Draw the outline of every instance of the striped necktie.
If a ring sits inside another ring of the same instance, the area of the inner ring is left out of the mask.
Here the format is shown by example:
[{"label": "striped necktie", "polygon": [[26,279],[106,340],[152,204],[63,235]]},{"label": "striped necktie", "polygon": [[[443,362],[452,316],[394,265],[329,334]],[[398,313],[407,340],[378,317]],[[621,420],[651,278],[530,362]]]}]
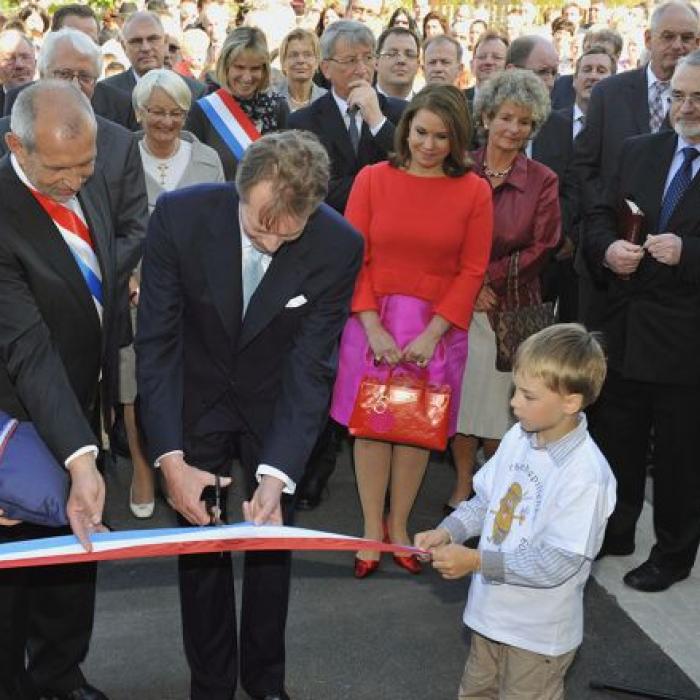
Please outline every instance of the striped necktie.
[{"label": "striped necktie", "polygon": [[662,94],[668,89],[670,82],[666,81],[657,81],[653,86],[653,96],[649,103],[650,117],[650,130],[652,134],[658,132],[665,118],[665,111],[662,98]]},{"label": "striped necktie", "polygon": [[349,137],[355,154],[358,154],[360,139],[360,133],[357,125],[356,116],[359,110],[358,106],[355,106],[348,108],[347,113],[349,120],[349,128],[348,126]]},{"label": "striped necktie", "polygon": [[664,233],[676,208],[692,181],[692,163],[700,154],[700,153],[695,147],[686,147],[682,149],[684,161],[672,179],[663,200],[659,218],[658,233]]},{"label": "striped necktie", "polygon": [[31,187],[31,193],[53,221],[61,234],[76,262],[91,294],[101,322],[103,311],[103,297],[101,271],[94,249],[92,238],[88,227],[80,214],[69,207],[50,198]]}]

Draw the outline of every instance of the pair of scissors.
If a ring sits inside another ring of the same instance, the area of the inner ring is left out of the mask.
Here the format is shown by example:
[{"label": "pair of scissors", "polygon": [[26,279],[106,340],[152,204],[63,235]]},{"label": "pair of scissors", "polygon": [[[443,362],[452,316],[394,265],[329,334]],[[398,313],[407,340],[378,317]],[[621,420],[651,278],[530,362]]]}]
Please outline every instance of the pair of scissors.
[{"label": "pair of scissors", "polygon": [[213,488],[214,494],[214,498],[205,498],[207,512],[210,517],[210,525],[215,526],[220,526],[224,524],[221,516],[223,511],[221,506],[222,490],[220,477],[217,473],[215,476],[215,483]]}]

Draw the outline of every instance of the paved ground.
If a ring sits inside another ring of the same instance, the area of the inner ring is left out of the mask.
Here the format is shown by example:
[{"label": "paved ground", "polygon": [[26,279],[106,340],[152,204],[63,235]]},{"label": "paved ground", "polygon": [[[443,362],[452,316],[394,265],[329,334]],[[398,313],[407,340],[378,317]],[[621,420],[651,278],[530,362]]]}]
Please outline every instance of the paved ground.
[{"label": "paved ground", "polygon": [[[359,582],[352,577],[352,554],[311,552],[295,556],[292,601],[288,630],[288,689],[293,700],[453,700],[468,648],[468,636],[460,621],[467,588],[466,582],[445,582],[430,570],[415,578],[396,567],[386,556],[377,575]],[[693,616],[698,614],[698,578],[684,582],[668,593],[634,597],[639,625],[655,620],[657,628],[663,628],[664,651],[620,606],[610,590],[619,577],[614,568],[629,569],[630,562],[620,560],[606,565],[589,584],[586,595],[586,637],[568,680],[568,700],[604,700],[616,697],[641,698],[639,694],[622,696],[590,690],[590,680],[627,684],[695,700],[700,699],[700,691],[691,678],[700,679],[700,642]],[[162,559],[103,564],[100,568],[96,629],[86,669],[90,681],[105,691],[112,700],[187,700],[187,671],[181,648],[174,560]],[[348,453],[344,452],[331,482],[331,493],[316,512],[300,514],[298,525],[350,534],[361,534],[359,508]],[[450,466],[435,462],[430,468],[412,520],[413,531],[430,527],[438,520],[441,507],[450,486]],[[109,472],[108,516],[113,527],[121,529],[141,527],[127,514],[129,463],[123,462]],[[159,502],[157,516],[148,526],[165,526],[172,522],[166,506]],[[235,570],[240,575],[241,557],[236,557]],[[684,665],[685,673],[672,659],[670,653]]]}]

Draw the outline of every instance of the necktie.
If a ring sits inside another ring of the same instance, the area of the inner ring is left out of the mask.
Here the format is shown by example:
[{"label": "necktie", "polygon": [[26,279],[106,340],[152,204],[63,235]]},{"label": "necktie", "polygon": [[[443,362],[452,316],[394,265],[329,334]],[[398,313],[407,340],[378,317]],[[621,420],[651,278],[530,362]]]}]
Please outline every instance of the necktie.
[{"label": "necktie", "polygon": [[359,148],[360,136],[356,119],[356,115],[359,110],[358,107],[349,107],[346,114],[349,116],[349,124],[348,131],[351,143],[355,154],[357,154]]},{"label": "necktie", "polygon": [[684,159],[683,163],[674,176],[664,197],[659,218],[658,233],[665,232],[672,215],[683,195],[688,188],[692,180],[692,164],[695,159],[700,153],[696,148],[691,147],[687,147],[682,149]]},{"label": "necktie", "polygon": [[650,118],[650,131],[654,133],[658,132],[665,117],[665,112],[662,99],[662,95],[668,88],[670,84],[668,81],[657,81],[653,86],[653,94],[649,104]]},{"label": "necktie", "polygon": [[77,264],[95,303],[99,317],[102,319],[103,305],[103,298],[101,274],[100,266],[95,253],[90,232],[85,222],[77,213],[67,206],[52,199],[32,188],[31,193],[53,221],[64,239]]},{"label": "necktie", "polygon": [[251,245],[247,248],[244,260],[242,279],[243,283],[243,313],[245,314],[250,301],[265,273],[263,265],[263,258],[264,254]]},{"label": "necktie", "polygon": [[581,114],[576,119],[577,126],[576,129],[576,136],[578,136],[583,129],[585,125],[585,115]]}]

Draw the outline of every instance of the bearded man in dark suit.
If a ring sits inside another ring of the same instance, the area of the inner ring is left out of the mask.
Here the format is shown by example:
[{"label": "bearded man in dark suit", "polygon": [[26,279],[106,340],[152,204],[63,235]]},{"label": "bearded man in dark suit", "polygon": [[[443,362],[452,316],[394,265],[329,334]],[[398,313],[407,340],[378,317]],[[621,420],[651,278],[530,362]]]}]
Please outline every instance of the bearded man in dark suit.
[{"label": "bearded man in dark suit", "polygon": [[[604,333],[610,369],[601,396],[590,412],[590,431],[611,465],[618,483],[617,506],[607,525],[602,554],[627,555],[635,550],[635,527],[644,502],[650,438],[653,431],[654,526],[657,539],[646,562],[626,574],[623,582],[639,591],[660,591],[687,577],[694,564],[700,541],[700,474],[698,470],[695,438],[700,420],[698,394],[700,387],[700,134],[700,50],[680,60],[671,81],[670,129],[628,139],[623,145],[616,174],[611,179],[605,195],[591,210],[583,247],[589,267],[604,291],[597,327]],[[644,212],[639,244],[626,240],[618,226],[618,212],[631,200]]]}]

